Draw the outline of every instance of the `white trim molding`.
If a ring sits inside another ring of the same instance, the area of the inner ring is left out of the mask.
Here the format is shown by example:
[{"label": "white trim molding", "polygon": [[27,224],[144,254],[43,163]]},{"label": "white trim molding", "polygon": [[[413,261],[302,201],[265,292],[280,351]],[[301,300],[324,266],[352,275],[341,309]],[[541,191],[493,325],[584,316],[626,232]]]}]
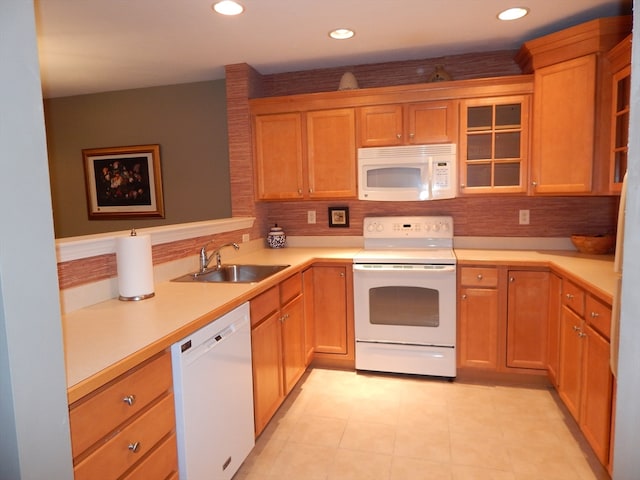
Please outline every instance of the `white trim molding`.
[{"label": "white trim molding", "polygon": [[[150,235],[152,245],[161,244],[203,236],[251,228],[255,222],[255,217],[234,217],[214,220],[137,229],[137,233]],[[124,231],[56,239],[57,263],[101,255],[115,253],[116,236],[128,235],[130,231]]]}]

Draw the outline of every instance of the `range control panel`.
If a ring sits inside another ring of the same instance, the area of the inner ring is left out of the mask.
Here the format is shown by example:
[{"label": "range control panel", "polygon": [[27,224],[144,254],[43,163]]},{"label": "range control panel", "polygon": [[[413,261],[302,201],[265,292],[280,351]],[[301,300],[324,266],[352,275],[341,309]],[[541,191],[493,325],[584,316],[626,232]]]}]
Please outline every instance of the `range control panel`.
[{"label": "range control panel", "polygon": [[365,217],[363,227],[363,236],[366,238],[453,238],[453,219],[449,216],[394,216],[392,217]]}]

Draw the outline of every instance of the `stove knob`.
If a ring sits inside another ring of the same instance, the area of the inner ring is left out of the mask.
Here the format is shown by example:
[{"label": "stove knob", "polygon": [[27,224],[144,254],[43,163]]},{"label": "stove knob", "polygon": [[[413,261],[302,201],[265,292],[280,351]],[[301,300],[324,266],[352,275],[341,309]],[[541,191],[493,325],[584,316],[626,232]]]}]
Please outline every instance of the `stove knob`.
[{"label": "stove knob", "polygon": [[384,229],[384,228],[383,224],[378,224],[376,228],[376,229],[378,232],[382,232]]},{"label": "stove knob", "polygon": [[437,232],[438,231],[440,230],[440,224],[434,224],[433,229],[433,230]]},{"label": "stove knob", "polygon": [[367,225],[367,231],[369,232],[373,232],[375,229],[375,225],[372,223],[371,223]]},{"label": "stove knob", "polygon": [[449,224],[445,222],[445,223],[442,224],[442,230],[446,232],[449,231]]},{"label": "stove knob", "polygon": [[430,229],[430,225],[429,224],[425,224],[424,228],[427,233]]}]

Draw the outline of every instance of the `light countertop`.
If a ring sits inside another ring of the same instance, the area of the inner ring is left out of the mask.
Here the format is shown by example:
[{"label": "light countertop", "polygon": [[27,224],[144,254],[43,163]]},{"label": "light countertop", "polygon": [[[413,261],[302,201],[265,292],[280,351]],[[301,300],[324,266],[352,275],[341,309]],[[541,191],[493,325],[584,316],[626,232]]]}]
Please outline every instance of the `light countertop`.
[{"label": "light countertop", "polygon": [[[237,306],[295,273],[318,261],[350,261],[360,248],[312,248],[263,249],[237,257],[234,262],[252,264],[286,264],[290,267],[261,282],[254,284],[239,284],[162,282],[155,285],[155,297],[137,302],[125,302],[114,299],[95,304],[63,315],[63,326],[69,403],[73,402],[155,354],[163,350]],[[459,264],[501,264],[513,266],[548,266],[595,292],[605,300],[611,301],[615,286],[612,256],[587,256],[572,252],[455,249]]]}]

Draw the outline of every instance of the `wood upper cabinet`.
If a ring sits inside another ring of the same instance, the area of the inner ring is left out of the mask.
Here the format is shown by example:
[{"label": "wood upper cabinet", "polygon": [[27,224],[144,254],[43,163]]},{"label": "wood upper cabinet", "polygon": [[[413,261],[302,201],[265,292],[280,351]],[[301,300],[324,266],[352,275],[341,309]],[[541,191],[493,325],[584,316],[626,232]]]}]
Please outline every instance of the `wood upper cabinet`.
[{"label": "wood upper cabinet", "polygon": [[256,192],[258,199],[267,200],[299,199],[303,197],[303,156],[302,133],[302,113],[283,113],[277,114],[258,115],[254,117],[254,138],[256,178]]},{"label": "wood upper cabinet", "polygon": [[541,68],[535,72],[532,173],[531,178],[533,192],[540,194],[589,193],[592,189],[594,153],[596,80],[596,54],[591,54],[547,67]]},{"label": "wood upper cabinet", "polygon": [[353,108],[287,113],[261,114],[254,116],[254,149],[257,197],[261,200],[312,199],[331,198],[353,198],[357,197],[356,178],[355,114]]},{"label": "wood upper cabinet", "polygon": [[307,190],[307,196],[312,199],[333,198],[353,198],[357,197],[355,126],[355,113],[353,108],[314,111],[306,112],[308,181]]},{"label": "wood upper cabinet", "polygon": [[509,270],[508,276],[507,351],[507,367],[547,370],[547,361],[549,286],[549,272],[539,271]]},{"label": "wood upper cabinet", "polygon": [[631,32],[631,16],[597,19],[526,42],[515,58],[525,73],[534,72],[534,102],[531,175],[531,192],[535,194],[608,194],[610,190],[610,169],[612,117],[611,71],[605,55]]},{"label": "wood upper cabinet", "polygon": [[632,36],[629,35],[606,55],[611,65],[612,76],[611,129],[609,182],[610,192],[620,192],[623,178],[627,170],[628,158],[628,138],[630,107],[631,64],[631,52]]},{"label": "wood upper cabinet", "polygon": [[506,97],[471,99],[461,101],[459,156],[460,166],[460,190],[461,194],[486,193],[519,193],[527,191],[527,184],[529,145],[529,116],[530,94]]},{"label": "wood upper cabinet", "polygon": [[458,308],[459,312],[458,335],[458,361],[459,367],[472,367],[495,371],[498,367],[498,354],[499,348],[498,327],[499,321],[498,270],[494,267],[461,267],[460,272],[460,283]]},{"label": "wood upper cabinet", "polygon": [[392,146],[413,144],[452,143],[457,141],[457,110],[455,101],[432,101],[415,103],[365,106],[358,108],[359,147],[367,147]]}]

